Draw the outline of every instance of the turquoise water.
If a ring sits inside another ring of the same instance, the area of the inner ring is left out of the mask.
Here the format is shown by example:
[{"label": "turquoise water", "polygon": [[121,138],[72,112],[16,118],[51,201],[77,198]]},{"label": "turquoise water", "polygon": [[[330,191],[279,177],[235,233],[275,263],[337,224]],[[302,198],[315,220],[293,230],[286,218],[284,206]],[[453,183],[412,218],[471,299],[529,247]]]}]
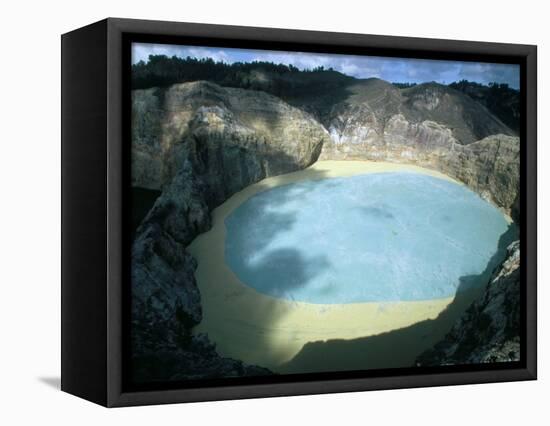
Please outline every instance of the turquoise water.
[{"label": "turquoise water", "polygon": [[464,186],[422,174],[400,172],[369,174],[296,183],[278,187],[255,195],[234,210],[225,220],[226,229],[225,256],[227,264],[243,283],[265,294],[290,300],[324,304],[381,301],[408,301],[434,299],[452,296],[458,291],[485,284],[493,267],[502,260],[506,245],[513,240],[516,230],[509,226],[501,212]]}]

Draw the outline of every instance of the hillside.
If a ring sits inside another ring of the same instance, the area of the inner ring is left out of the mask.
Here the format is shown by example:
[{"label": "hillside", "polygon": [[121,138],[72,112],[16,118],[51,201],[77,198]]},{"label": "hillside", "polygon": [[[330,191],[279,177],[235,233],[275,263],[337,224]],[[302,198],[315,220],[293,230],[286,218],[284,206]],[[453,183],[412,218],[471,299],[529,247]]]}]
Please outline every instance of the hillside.
[{"label": "hillside", "polygon": [[332,119],[344,106],[351,111],[356,107],[368,105],[371,109],[378,112],[380,108],[403,114],[408,121],[415,122],[430,120],[440,123],[451,129],[457,140],[462,143],[468,143],[496,133],[515,135],[519,130],[519,93],[503,85],[494,84],[487,86],[464,81],[453,83],[448,86],[430,83],[409,86],[393,84],[375,78],[359,79],[345,75],[332,69],[317,68],[310,70],[300,70],[296,67],[265,62],[240,63],[228,64],[205,59],[181,58],[157,55],[151,57],[147,64],[141,62],[132,66],[132,89],[144,89],[200,80],[206,80],[225,87],[239,88],[265,92],[277,96],[288,103],[312,114],[328,128]]},{"label": "hillside", "polygon": [[302,71],[295,67],[265,62],[239,63],[229,64],[214,61],[210,59],[179,58],[175,57],[169,58],[162,55],[150,56],[148,64],[142,62],[132,65],[132,89],[145,89],[155,87],[166,87],[176,84],[201,80],[206,80],[222,86],[262,91],[269,93],[284,99],[290,99],[295,97],[304,98],[311,95],[324,97],[335,90],[346,86],[353,78],[333,70],[321,68],[310,70]]},{"label": "hillside", "polygon": [[392,137],[392,128],[388,125],[394,117],[399,116],[412,126],[428,122],[433,122],[449,130],[456,141],[465,145],[494,134],[514,135],[515,133],[494,116],[484,107],[467,96],[451,88],[435,83],[427,83],[404,89],[400,89],[389,83],[378,79],[359,80],[345,88],[349,96],[333,105],[329,111],[322,114],[322,121],[338,141],[348,140],[357,142],[370,132],[370,138],[377,143],[383,143],[385,139]]},{"label": "hillside", "polygon": [[493,114],[509,127],[517,133],[519,133],[520,127],[520,95],[519,91],[512,88],[505,84],[492,83],[487,86],[465,80],[462,80],[458,82],[452,83],[448,86],[456,90],[460,91],[486,107]]}]

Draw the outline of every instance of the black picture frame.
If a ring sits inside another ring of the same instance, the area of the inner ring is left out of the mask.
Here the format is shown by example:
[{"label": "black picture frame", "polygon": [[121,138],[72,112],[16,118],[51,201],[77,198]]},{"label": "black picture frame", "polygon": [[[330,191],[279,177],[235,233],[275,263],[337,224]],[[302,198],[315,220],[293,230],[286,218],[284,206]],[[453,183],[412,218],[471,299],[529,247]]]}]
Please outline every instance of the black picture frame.
[{"label": "black picture frame", "polygon": [[[62,35],[62,390],[108,407],[229,399],[451,385],[536,379],[536,279],[537,255],[536,228],[537,46],[463,41],[229,26],[110,18]],[[241,379],[223,379],[193,383],[167,383],[143,387],[133,386],[124,379],[129,360],[127,350],[129,303],[129,256],[127,187],[129,178],[130,44],[134,41],[315,52],[359,54],[520,64],[521,124],[520,128],[521,258],[521,361],[512,363],[336,373],[329,373]]]}]

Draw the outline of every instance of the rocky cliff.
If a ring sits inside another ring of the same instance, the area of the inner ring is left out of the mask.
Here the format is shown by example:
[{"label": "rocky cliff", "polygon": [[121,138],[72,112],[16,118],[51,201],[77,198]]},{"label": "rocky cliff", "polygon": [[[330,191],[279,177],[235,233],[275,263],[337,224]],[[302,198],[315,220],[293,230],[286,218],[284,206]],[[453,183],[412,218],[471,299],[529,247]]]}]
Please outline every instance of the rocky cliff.
[{"label": "rocky cliff", "polygon": [[[376,78],[333,89],[343,91],[330,99],[312,102],[312,97],[295,95],[288,103],[265,92],[225,87],[202,81],[132,91],[132,183],[134,187],[160,190],[161,194],[138,227],[132,249],[132,337],[135,372],[137,380],[168,380],[191,378],[199,371],[210,377],[267,374],[268,370],[220,357],[206,336],[194,336],[191,329],[201,321],[200,295],[194,277],[196,262],[184,249],[196,236],[210,228],[210,212],[236,192],[266,177],[286,173],[307,167],[319,159],[364,159],[414,163],[439,170],[461,181],[517,219],[519,212],[519,141],[508,128],[472,99],[447,87],[432,83],[402,90]],[[503,323],[495,317],[495,327]],[[490,309],[487,315],[497,314]]]},{"label": "rocky cliff", "polygon": [[516,361],[520,359],[520,252],[519,240],[509,246],[507,250],[507,256],[503,263],[494,271],[483,297],[475,302],[455,324],[445,338],[432,349],[420,355],[416,365],[428,366],[495,362]]},{"label": "rocky cliff", "polygon": [[132,185],[159,190],[172,180],[184,160],[188,159],[197,167],[196,171],[212,182],[221,178],[225,185],[211,185],[218,202],[242,187],[270,175],[285,173],[309,166],[317,160],[324,141],[328,140],[325,129],[307,113],[263,92],[231,88],[225,88],[209,82],[201,81],[174,85],[168,88],[156,88],[132,91],[132,136],[133,144]]},{"label": "rocky cliff", "polygon": [[134,186],[163,190],[161,194],[137,230],[132,252],[132,338],[137,378],[141,380],[163,380],[186,377],[200,371],[207,375],[225,376],[269,373],[262,369],[219,357],[206,337],[192,336],[192,327],[201,321],[200,295],[194,277],[196,262],[184,249],[198,235],[210,228],[210,211],[238,191],[266,177],[291,172],[308,166],[318,159],[323,143],[329,138],[323,128],[307,114],[267,94],[239,89],[228,89],[206,82],[177,84],[169,88],[134,91],[132,182]]}]

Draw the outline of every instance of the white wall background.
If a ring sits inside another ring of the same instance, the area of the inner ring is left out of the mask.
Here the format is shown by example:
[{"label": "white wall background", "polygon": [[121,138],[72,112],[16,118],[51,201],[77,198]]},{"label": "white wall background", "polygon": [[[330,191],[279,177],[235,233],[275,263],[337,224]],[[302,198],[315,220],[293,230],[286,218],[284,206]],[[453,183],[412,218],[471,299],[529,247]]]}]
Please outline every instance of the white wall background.
[{"label": "white wall background", "polygon": [[339,0],[330,2],[286,0],[130,1],[6,1],[0,4],[0,88],[1,130],[0,173],[1,191],[0,220],[0,423],[5,425],[54,423],[86,425],[187,423],[286,425],[295,424],[416,424],[431,425],[500,424],[540,424],[548,417],[549,369],[549,332],[550,298],[545,285],[550,279],[548,257],[549,225],[539,220],[539,382],[533,382],[237,401],[107,410],[58,391],[60,344],[60,34],[108,16],[256,26],[538,44],[539,52],[539,218],[550,217],[550,206],[546,189],[550,175],[550,158],[548,118],[550,111],[547,77],[550,73],[548,16],[541,1],[518,0],[444,2],[440,0],[368,1]]}]

